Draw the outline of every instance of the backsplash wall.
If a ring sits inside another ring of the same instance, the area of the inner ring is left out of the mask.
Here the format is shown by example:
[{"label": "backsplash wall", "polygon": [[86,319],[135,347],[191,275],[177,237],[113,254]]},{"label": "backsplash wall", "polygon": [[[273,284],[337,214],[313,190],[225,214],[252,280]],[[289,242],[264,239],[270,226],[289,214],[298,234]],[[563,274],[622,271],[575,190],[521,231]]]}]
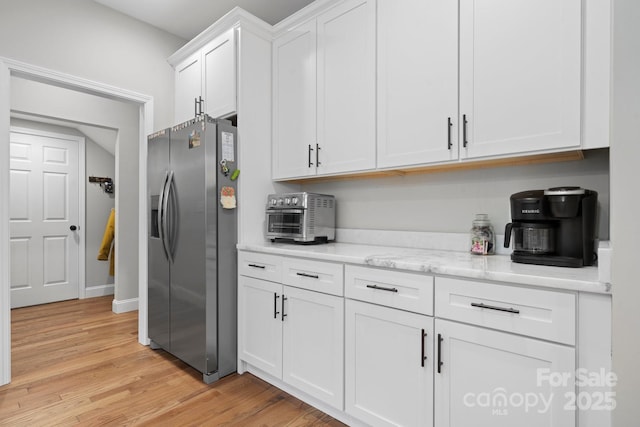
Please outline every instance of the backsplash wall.
[{"label": "backsplash wall", "polygon": [[337,228],[412,231],[453,232],[460,233],[467,232],[476,213],[488,213],[497,234],[503,234],[506,223],[510,222],[509,195],[525,190],[550,188],[556,186],[577,186],[598,191],[599,216],[598,237],[602,240],[609,240],[609,149],[584,151],[585,160],[544,164],[433,173],[416,175],[318,183],[311,182],[301,185],[301,191],[334,194],[337,201]]}]

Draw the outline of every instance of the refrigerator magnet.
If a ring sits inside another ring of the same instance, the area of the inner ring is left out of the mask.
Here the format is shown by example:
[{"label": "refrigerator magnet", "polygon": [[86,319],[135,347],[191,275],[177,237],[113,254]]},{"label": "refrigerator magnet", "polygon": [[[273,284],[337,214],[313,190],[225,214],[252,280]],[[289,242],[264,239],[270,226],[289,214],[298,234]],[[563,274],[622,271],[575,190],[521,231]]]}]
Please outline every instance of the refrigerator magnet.
[{"label": "refrigerator magnet", "polygon": [[194,130],[195,131],[190,132],[188,140],[189,145],[189,149],[196,148],[194,147],[199,147],[201,144],[200,133]]},{"label": "refrigerator magnet", "polygon": [[226,160],[230,162],[235,162],[234,143],[234,134],[230,132],[221,132],[221,157]]},{"label": "refrigerator magnet", "polygon": [[235,191],[233,187],[223,186],[221,189],[220,198],[220,202],[223,209],[236,209],[236,202]]}]

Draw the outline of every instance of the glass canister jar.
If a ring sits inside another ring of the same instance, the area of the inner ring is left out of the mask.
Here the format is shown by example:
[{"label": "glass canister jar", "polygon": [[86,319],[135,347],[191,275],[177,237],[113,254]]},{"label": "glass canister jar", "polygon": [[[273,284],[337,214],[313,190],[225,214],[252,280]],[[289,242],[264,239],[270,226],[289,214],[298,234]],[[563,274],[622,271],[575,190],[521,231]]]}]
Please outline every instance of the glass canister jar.
[{"label": "glass canister jar", "polygon": [[470,251],[472,254],[483,255],[495,254],[495,234],[487,214],[476,214],[475,218],[473,221],[470,234],[471,240],[471,247]]}]

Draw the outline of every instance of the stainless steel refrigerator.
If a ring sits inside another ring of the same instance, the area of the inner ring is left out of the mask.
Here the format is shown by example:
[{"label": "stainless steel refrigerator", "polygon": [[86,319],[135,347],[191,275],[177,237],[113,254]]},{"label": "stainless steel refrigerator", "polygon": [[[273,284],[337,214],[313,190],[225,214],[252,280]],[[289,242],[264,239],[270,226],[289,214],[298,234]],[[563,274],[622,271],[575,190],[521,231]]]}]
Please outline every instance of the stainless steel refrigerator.
[{"label": "stainless steel refrigerator", "polygon": [[148,331],[152,348],[165,350],[201,372],[207,384],[236,371],[236,267],[237,215],[235,207],[237,156],[236,145],[237,139],[236,128],[228,121],[202,116],[182,124],[148,136]]}]

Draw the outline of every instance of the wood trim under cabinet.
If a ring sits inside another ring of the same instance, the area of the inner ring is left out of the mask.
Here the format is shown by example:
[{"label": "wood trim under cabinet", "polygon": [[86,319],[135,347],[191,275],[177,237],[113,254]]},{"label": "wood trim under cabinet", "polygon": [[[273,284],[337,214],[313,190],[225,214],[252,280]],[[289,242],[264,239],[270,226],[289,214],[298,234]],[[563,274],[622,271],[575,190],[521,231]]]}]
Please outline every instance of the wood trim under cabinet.
[{"label": "wood trim under cabinet", "polygon": [[555,153],[551,153],[475,161],[468,161],[445,164],[428,165],[411,168],[366,171],[347,174],[324,176],[312,176],[304,178],[286,179],[276,179],[276,181],[284,181],[292,183],[309,183],[309,181],[318,182],[379,178],[393,176],[402,176],[453,171],[458,170],[468,170],[497,167],[519,166],[524,165],[583,160],[584,156],[583,150],[574,150]]}]

